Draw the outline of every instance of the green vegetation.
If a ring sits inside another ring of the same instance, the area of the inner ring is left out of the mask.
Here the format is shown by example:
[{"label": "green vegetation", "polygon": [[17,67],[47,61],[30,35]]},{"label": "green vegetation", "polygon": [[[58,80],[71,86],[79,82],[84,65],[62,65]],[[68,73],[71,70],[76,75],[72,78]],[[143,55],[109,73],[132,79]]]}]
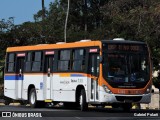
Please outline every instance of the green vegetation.
[{"label": "green vegetation", "polygon": [[4,72],[0,71],[0,86],[3,82],[3,73]]},{"label": "green vegetation", "polygon": [[[160,61],[160,0],[70,0],[70,8],[69,19],[67,27],[67,42],[77,41],[83,39],[112,39],[117,37],[121,37],[129,40],[144,41],[148,43],[152,53],[153,63],[156,70]],[[49,43],[54,43],[64,41],[64,27],[66,14],[67,4],[67,0],[55,0],[54,3],[50,3],[49,9],[44,11],[40,10],[33,16],[35,21],[36,22],[26,22],[21,25],[14,25],[14,18],[12,17],[7,20],[0,20],[0,43],[1,44],[0,51],[0,58],[4,61],[5,52],[6,48],[10,46],[17,46],[38,44]]]}]

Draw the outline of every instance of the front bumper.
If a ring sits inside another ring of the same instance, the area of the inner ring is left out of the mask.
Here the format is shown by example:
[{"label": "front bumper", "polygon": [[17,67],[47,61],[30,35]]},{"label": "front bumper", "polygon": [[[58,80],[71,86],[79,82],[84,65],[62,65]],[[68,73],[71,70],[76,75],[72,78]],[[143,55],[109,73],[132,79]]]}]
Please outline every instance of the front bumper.
[{"label": "front bumper", "polygon": [[117,94],[111,94],[104,92],[103,91],[100,95],[100,102],[107,103],[126,103],[124,102],[129,103],[146,103],[146,104],[151,102],[151,95],[150,93],[148,94],[135,95],[131,95]]}]

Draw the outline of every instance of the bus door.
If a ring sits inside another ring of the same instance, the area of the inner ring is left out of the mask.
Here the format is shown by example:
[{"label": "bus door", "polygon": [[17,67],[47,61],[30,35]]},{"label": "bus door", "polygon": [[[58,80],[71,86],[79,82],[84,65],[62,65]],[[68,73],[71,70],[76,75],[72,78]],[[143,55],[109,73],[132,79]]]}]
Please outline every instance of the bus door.
[{"label": "bus door", "polygon": [[25,60],[25,53],[17,53],[16,58],[16,73],[15,80],[16,78],[15,87],[15,91],[16,97],[17,99],[21,99],[22,98],[23,84],[24,77],[23,73]]},{"label": "bus door", "polygon": [[52,89],[53,85],[53,68],[54,56],[54,52],[52,51],[46,51],[45,56],[45,66],[44,64],[45,69],[45,73],[47,73],[45,76],[46,80],[45,78],[44,84],[45,94],[45,99],[51,99],[53,94],[52,92],[53,88]]},{"label": "bus door", "polygon": [[99,70],[99,54],[96,53],[92,54],[94,53],[90,53],[89,56],[89,66],[88,71],[89,69],[89,73],[91,76],[91,80],[89,84],[90,85],[89,88],[90,89],[89,92],[90,96],[89,94],[90,100],[91,102],[95,102],[99,100],[98,89],[99,91],[98,84]]}]

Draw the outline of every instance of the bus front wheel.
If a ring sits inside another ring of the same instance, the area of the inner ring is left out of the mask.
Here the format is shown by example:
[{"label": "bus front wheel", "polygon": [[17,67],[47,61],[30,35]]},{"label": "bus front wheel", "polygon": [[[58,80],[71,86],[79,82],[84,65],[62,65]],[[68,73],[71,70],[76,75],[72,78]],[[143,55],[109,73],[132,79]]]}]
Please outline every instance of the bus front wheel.
[{"label": "bus front wheel", "polygon": [[126,112],[130,112],[131,108],[132,108],[132,104],[130,103],[125,103],[123,104],[122,105],[123,111]]}]

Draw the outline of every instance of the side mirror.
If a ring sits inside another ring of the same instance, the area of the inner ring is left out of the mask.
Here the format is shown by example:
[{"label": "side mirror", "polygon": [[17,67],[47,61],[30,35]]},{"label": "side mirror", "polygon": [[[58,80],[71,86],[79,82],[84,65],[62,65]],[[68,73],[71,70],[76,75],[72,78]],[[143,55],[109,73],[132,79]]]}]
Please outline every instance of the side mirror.
[{"label": "side mirror", "polygon": [[101,57],[99,59],[101,64],[103,61],[103,56],[99,56]]}]

